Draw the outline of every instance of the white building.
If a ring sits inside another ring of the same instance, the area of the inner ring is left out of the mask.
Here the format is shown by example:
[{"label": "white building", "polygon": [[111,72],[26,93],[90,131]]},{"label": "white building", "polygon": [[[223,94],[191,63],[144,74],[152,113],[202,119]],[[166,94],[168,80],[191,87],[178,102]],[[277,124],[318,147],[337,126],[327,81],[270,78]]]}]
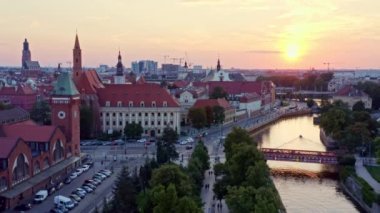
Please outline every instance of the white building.
[{"label": "white building", "polygon": [[126,124],[129,123],[138,123],[143,127],[144,131],[143,136],[161,136],[165,127],[170,127],[179,133],[180,133],[180,107],[178,102],[163,88],[156,84],[111,84],[109,85],[105,85],[105,88],[98,90],[100,110],[100,122],[102,131],[104,132],[123,131]]}]

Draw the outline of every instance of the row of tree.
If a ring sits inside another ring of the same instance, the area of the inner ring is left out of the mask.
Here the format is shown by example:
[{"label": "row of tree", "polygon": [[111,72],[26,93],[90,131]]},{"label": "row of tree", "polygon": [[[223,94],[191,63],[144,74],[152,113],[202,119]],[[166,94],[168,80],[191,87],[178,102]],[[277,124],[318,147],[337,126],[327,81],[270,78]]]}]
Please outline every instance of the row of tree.
[{"label": "row of tree", "polygon": [[285,87],[294,87],[299,90],[308,90],[327,91],[328,83],[333,77],[333,73],[329,72],[327,73],[323,73],[319,74],[315,73],[310,73],[306,74],[301,78],[294,76],[278,75],[266,77],[262,76],[259,76],[257,80],[260,81],[264,81],[269,80],[275,83],[276,86]]},{"label": "row of tree", "polygon": [[225,198],[231,212],[238,212],[273,213],[277,213],[284,209],[280,198],[270,177],[269,169],[261,152],[259,152],[253,140],[248,133],[248,132],[240,128],[235,128],[227,137],[224,144],[224,149],[226,157],[226,162],[223,164],[216,164],[214,168],[217,181],[213,189],[218,200]]},{"label": "row of tree", "polygon": [[188,113],[188,117],[193,127],[197,129],[201,129],[205,127],[209,127],[213,124],[221,124],[224,122],[225,118],[225,111],[223,107],[219,106],[215,106],[211,107],[212,106],[206,106],[208,107],[200,108],[191,108]]},{"label": "row of tree", "polygon": [[103,212],[149,212],[163,213],[172,212],[198,213],[202,212],[201,203],[199,195],[200,189],[204,178],[203,174],[209,167],[209,158],[206,147],[201,141],[196,145],[189,161],[188,167],[184,168],[170,162],[179,157],[174,145],[177,137],[176,132],[170,128],[166,128],[162,138],[158,141],[157,148],[157,161],[154,160],[148,161],[131,175],[127,168],[123,168],[116,182],[113,202],[106,205]]},{"label": "row of tree", "polygon": [[321,110],[321,121],[320,125],[328,135],[332,136],[332,138],[338,141],[340,148],[346,149],[350,152],[354,152],[357,147],[364,145],[370,145],[377,133],[378,123],[371,118],[370,114],[366,111],[364,107],[364,103],[360,101],[353,106],[353,110],[350,110],[347,104],[346,104],[341,101],[336,101],[331,104],[327,102],[323,102]]}]

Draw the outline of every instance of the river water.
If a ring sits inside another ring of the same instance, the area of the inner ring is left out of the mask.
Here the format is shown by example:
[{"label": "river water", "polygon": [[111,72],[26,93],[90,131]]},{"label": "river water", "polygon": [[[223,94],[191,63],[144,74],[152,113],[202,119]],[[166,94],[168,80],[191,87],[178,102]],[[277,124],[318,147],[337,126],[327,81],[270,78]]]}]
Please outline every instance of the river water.
[{"label": "river water", "polygon": [[[331,166],[319,164],[294,162],[276,161],[268,161],[268,165],[272,170],[277,171],[277,174],[273,176],[273,180],[276,187],[286,208],[288,213],[312,213],[316,212],[321,213],[340,212],[344,213],[359,212],[355,205],[347,198],[339,188],[337,180],[333,178],[321,177],[317,177],[317,174],[329,172],[330,173],[336,170],[335,166]],[[313,124],[313,116],[302,116],[300,117],[282,120],[271,125],[257,133],[254,136],[258,143],[259,147],[266,148],[278,148],[303,150],[324,151],[326,150],[319,137],[319,126]],[[278,175],[278,171],[285,171],[287,173]],[[294,174],[307,174],[307,176],[294,175]]]}]

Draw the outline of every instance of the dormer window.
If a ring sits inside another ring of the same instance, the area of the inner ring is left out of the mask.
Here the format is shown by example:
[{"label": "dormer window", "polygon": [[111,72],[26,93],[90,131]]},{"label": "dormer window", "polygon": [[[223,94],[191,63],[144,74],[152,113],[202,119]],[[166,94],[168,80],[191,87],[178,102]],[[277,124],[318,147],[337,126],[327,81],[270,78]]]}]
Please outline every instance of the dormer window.
[{"label": "dormer window", "polygon": [[163,107],[167,107],[167,102],[165,100],[163,103]]},{"label": "dormer window", "polygon": [[156,107],[156,102],[154,100],[152,103],[152,107]]},{"label": "dormer window", "polygon": [[120,101],[117,102],[117,107],[122,107],[122,102]]},{"label": "dormer window", "polygon": [[144,102],[142,100],[140,103],[140,107],[144,107]]},{"label": "dormer window", "polygon": [[110,107],[110,101],[106,101],[105,105],[106,107]]},{"label": "dormer window", "polygon": [[133,107],[133,102],[131,101],[129,101],[129,107]]}]

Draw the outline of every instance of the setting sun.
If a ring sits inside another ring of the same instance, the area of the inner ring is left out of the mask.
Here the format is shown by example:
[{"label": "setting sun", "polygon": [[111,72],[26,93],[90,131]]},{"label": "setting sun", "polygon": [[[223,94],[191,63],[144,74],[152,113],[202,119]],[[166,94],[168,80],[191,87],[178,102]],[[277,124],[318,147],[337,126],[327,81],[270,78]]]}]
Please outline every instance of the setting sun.
[{"label": "setting sun", "polygon": [[294,60],[298,58],[300,54],[300,50],[299,45],[295,44],[291,44],[287,46],[286,53],[286,57],[290,60]]}]

